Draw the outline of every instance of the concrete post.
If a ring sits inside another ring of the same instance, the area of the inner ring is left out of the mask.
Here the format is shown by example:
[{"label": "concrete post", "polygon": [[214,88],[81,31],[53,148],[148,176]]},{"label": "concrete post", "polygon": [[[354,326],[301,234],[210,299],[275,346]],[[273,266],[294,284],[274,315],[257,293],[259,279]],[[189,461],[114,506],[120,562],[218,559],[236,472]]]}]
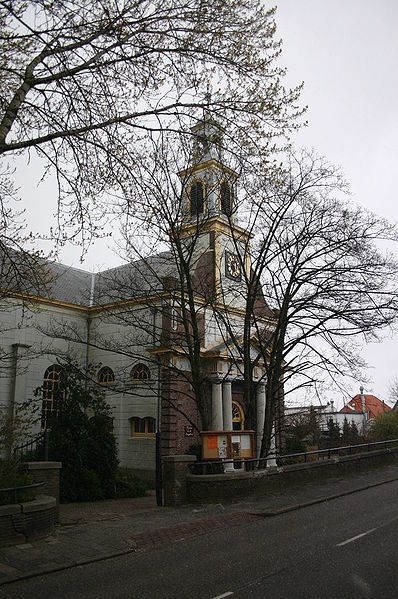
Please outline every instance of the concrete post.
[{"label": "concrete post", "polygon": [[269,452],[267,456],[267,468],[270,467],[276,467],[277,465],[276,458],[275,460],[276,453],[275,424],[272,428],[271,439],[270,444],[270,448]]},{"label": "concrete post", "polygon": [[265,416],[265,403],[266,399],[265,394],[265,385],[262,383],[258,383],[256,393],[257,415],[257,458],[260,454],[264,428]]},{"label": "concrete post", "polygon": [[38,492],[55,498],[56,502],[56,521],[59,521],[59,508],[60,486],[60,471],[62,467],[61,462],[54,462],[48,461],[46,462],[28,462],[24,464],[27,472],[32,475],[34,482],[46,482],[43,488]]},{"label": "concrete post", "polygon": [[223,430],[223,413],[222,390],[222,384],[214,382],[212,384],[212,430],[216,431],[219,430]]},{"label": "concrete post", "polygon": [[191,455],[173,455],[171,456],[163,456],[162,460],[163,468],[163,490],[164,494],[163,499],[163,505],[167,507],[173,507],[185,503],[187,495],[186,482],[187,475],[189,472],[189,465],[196,462],[196,457]]}]

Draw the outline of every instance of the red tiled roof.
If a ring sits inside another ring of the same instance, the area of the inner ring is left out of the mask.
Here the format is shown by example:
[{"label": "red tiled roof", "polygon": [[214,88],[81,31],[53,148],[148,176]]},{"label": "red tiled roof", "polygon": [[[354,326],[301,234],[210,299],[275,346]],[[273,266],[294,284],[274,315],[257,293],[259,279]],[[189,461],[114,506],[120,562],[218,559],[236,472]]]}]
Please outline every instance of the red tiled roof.
[{"label": "red tiled roof", "polygon": [[[375,396],[368,394],[364,394],[365,400],[365,409],[368,414],[368,418],[373,419],[379,414],[391,410],[391,407],[386,404]],[[356,394],[340,411],[340,413],[345,413],[362,412],[362,399],[360,394]]]}]

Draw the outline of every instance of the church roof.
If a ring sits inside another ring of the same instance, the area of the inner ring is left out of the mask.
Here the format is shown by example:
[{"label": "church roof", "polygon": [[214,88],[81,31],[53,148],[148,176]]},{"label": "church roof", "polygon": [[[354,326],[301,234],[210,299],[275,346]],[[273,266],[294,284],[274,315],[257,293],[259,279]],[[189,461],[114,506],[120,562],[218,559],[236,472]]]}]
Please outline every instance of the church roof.
[{"label": "church roof", "polygon": [[[378,415],[387,411],[391,411],[391,407],[386,404],[374,395],[370,394],[364,394],[365,404],[365,411],[369,414],[369,418],[374,418]],[[340,411],[340,413],[346,413],[344,414],[355,413],[362,413],[362,398],[360,394],[356,394]]]},{"label": "church roof", "polygon": [[101,272],[95,275],[95,280],[93,301],[94,305],[98,305],[127,300],[142,297],[149,293],[152,295],[165,289],[165,279],[170,277],[174,278],[178,276],[176,265],[172,257],[170,252],[164,252],[146,258],[111,269]]},{"label": "church roof", "polygon": [[24,294],[81,306],[93,306],[142,297],[148,292],[155,293],[163,290],[168,278],[173,278],[177,277],[176,266],[169,252],[165,252],[94,274],[84,270],[68,266],[41,258],[28,253],[11,251],[1,252],[0,261],[0,289],[13,293]]}]

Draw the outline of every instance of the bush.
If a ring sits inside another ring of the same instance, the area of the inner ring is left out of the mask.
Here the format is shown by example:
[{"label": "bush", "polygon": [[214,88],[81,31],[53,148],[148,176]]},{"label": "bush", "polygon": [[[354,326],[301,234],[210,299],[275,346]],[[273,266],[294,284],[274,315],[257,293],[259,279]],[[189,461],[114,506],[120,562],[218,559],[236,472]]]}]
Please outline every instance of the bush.
[{"label": "bush", "polygon": [[148,488],[148,484],[135,476],[127,469],[119,469],[117,473],[116,480],[116,496],[120,498],[127,498],[142,497],[146,496]]},{"label": "bush", "polygon": [[379,415],[374,419],[370,433],[371,439],[375,441],[383,440],[394,439],[398,438],[398,411],[393,410]]}]

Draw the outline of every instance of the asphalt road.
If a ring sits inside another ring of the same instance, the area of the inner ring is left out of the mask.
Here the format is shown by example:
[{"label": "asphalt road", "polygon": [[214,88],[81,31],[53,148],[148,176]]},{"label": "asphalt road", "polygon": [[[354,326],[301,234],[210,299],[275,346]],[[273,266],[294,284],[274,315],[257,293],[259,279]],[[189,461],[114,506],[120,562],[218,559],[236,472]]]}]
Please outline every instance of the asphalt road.
[{"label": "asphalt road", "polygon": [[363,598],[398,599],[398,481],[351,495],[271,518],[261,518],[245,526],[221,530],[192,539],[142,553],[133,554],[3,586],[0,590],[0,598],[21,599],[64,599],[115,599],[205,599],[222,598],[243,599],[247,597],[271,599],[359,599]]}]

